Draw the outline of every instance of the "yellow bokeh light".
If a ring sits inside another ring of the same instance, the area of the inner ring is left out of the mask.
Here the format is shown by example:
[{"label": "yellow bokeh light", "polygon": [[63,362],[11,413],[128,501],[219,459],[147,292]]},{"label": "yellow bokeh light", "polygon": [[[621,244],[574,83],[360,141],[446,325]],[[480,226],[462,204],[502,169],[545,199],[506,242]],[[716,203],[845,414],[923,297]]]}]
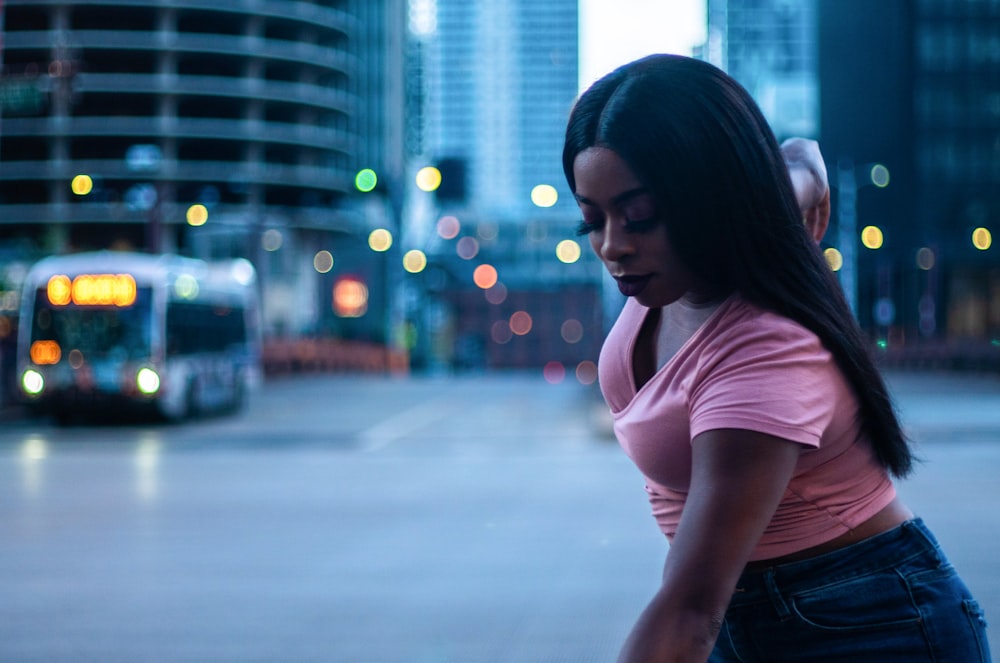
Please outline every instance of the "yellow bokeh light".
[{"label": "yellow bokeh light", "polygon": [[984,227],[979,227],[974,230],[972,236],[972,242],[975,247],[980,250],[986,250],[990,248],[992,243],[992,236],[990,231]]},{"label": "yellow bokeh light", "polygon": [[486,290],[494,286],[498,280],[497,270],[491,265],[487,264],[482,264],[475,269],[473,275],[473,279],[476,286],[484,290]]},{"label": "yellow bokeh light", "polygon": [[564,263],[569,264],[577,262],[581,256],[581,247],[575,240],[567,239],[559,242],[556,248],[556,255],[559,260]]},{"label": "yellow bokeh light", "polygon": [[873,250],[881,248],[884,243],[884,236],[882,231],[878,226],[870,225],[864,228],[861,233],[861,237],[863,245],[868,248]]},{"label": "yellow bokeh light", "polygon": [[558,193],[554,186],[546,184],[541,184],[534,187],[531,192],[531,197],[532,203],[538,207],[547,208],[554,206],[558,200]]},{"label": "yellow bokeh light", "polygon": [[197,227],[204,225],[208,219],[208,211],[205,205],[199,204],[193,204],[187,209],[186,218],[188,225]]},{"label": "yellow bokeh light", "polygon": [[425,254],[416,248],[407,252],[403,257],[403,266],[406,271],[412,273],[418,273],[424,270],[427,265],[427,259]]},{"label": "yellow bokeh light", "polygon": [[332,268],[334,264],[334,259],[330,251],[322,250],[316,253],[313,260],[313,265],[315,270],[320,273],[328,273]]},{"label": "yellow bokeh light", "polygon": [[89,175],[81,174],[74,177],[71,182],[71,189],[73,193],[79,196],[85,196],[92,192],[93,188],[93,180]]},{"label": "yellow bokeh light", "polygon": [[916,254],[916,264],[919,269],[927,271],[934,267],[936,260],[933,250],[927,247],[923,247],[918,250]]},{"label": "yellow bokeh light", "polygon": [[432,192],[436,190],[441,186],[442,178],[440,171],[436,167],[430,166],[422,167],[417,173],[416,178],[416,184],[419,189],[426,192]]},{"label": "yellow bokeh light", "polygon": [[823,253],[825,259],[831,270],[835,272],[843,268],[843,257],[840,251],[834,248],[827,248]]},{"label": "yellow bokeh light", "polygon": [[368,241],[369,247],[376,252],[385,252],[392,246],[393,240],[393,236],[389,230],[383,228],[379,228],[372,231],[369,236]]}]

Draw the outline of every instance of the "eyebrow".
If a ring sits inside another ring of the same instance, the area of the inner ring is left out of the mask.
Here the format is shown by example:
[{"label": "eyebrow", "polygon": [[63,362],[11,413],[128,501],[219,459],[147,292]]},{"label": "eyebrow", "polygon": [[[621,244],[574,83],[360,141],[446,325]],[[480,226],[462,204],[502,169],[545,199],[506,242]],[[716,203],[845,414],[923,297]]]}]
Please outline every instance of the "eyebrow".
[{"label": "eyebrow", "polygon": [[[623,192],[613,197],[610,201],[612,205],[619,206],[628,201],[642,195],[650,193],[647,187],[641,186]],[[580,203],[593,206],[597,205],[591,200],[574,192],[574,198]]]}]

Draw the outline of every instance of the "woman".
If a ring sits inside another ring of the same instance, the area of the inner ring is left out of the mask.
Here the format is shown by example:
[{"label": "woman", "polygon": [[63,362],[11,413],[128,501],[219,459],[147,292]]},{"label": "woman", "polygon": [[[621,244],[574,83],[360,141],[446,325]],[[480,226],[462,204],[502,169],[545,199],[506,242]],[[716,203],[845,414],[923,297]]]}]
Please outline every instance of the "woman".
[{"label": "woman", "polygon": [[905,477],[915,461],[893,410],[889,395],[836,281],[804,224],[779,146],[755,103],[737,83],[707,62],[657,54],[624,66],[595,83],[577,102],[569,120],[563,157],[564,171],[584,216],[580,229],[628,299],[601,352],[600,379],[620,443],[645,476],[654,516],[671,543],[660,587],[623,647],[621,661],[990,661],[982,613],[922,522],[898,499],[890,476]]}]

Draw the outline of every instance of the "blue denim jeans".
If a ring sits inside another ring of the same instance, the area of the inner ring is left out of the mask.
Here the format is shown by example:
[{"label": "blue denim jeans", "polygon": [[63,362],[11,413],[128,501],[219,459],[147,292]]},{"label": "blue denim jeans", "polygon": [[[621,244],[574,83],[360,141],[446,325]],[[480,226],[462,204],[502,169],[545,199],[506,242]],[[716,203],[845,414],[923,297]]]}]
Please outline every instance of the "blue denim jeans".
[{"label": "blue denim jeans", "polygon": [[914,662],[987,663],[991,661],[984,614],[922,521],[917,519],[843,549],[809,559],[742,574],[709,663],[849,662],[856,663]]}]

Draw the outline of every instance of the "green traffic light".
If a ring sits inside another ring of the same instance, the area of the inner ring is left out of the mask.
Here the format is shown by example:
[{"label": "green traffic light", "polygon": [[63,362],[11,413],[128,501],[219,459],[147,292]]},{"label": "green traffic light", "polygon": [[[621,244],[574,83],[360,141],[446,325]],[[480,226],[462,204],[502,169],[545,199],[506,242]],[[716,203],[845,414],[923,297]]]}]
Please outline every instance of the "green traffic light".
[{"label": "green traffic light", "polygon": [[370,192],[377,186],[377,174],[371,169],[365,168],[358,172],[355,178],[355,185],[358,190],[365,193]]}]

